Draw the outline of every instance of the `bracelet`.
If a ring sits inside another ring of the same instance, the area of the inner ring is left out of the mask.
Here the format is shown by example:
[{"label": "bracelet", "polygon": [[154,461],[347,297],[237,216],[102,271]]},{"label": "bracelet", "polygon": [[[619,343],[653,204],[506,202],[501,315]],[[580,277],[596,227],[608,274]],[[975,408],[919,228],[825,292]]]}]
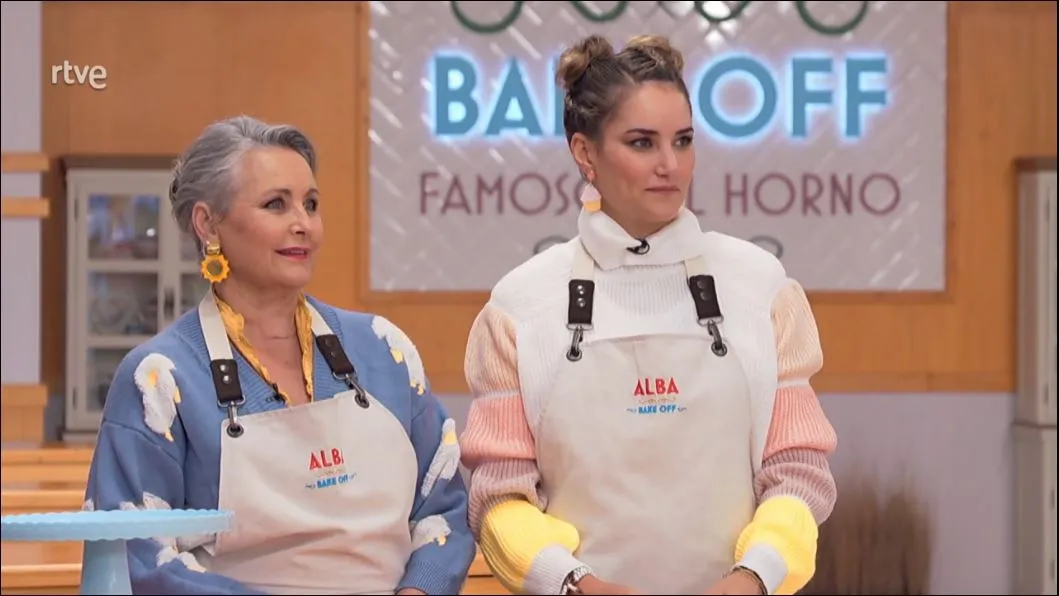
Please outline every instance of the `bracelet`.
[{"label": "bracelet", "polygon": [[769,592],[765,584],[759,575],[753,570],[747,567],[741,566],[735,566],[724,575],[727,576],[737,573],[743,573],[749,576],[756,584],[760,594],[763,596],[768,596]]},{"label": "bracelet", "polygon": [[591,569],[586,566],[581,566],[572,571],[565,579],[561,587],[560,593],[564,595],[575,595],[583,593],[578,584],[583,578],[591,573]]}]

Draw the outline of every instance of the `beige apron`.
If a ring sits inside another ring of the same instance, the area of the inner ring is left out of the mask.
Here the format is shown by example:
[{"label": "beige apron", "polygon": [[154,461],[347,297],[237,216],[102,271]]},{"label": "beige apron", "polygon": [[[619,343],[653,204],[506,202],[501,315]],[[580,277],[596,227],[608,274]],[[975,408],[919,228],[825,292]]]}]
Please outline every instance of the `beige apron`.
[{"label": "beige apron", "polygon": [[199,311],[220,406],[227,408],[228,418],[222,425],[219,508],[234,513],[234,529],[220,535],[197,556],[206,569],[272,594],[394,594],[412,550],[409,518],[417,482],[417,459],[402,425],[388,410],[359,386],[355,371],[336,336],[316,310],[310,306],[316,343],[336,378],[344,380],[350,390],[304,405],[242,416],[237,413],[243,399],[231,346],[211,292],[200,304]]},{"label": "beige apron", "polygon": [[737,536],[752,519],[755,503],[752,483],[750,398],[743,369],[721,332],[723,322],[713,281],[701,257],[685,262],[696,313],[690,312],[687,334],[623,337],[605,329],[592,329],[592,306],[607,296],[594,296],[594,262],[579,244],[570,288],[569,327],[574,338],[541,415],[537,444],[540,471],[548,502],[547,512],[577,527],[582,541],[575,555],[605,581],[621,583],[648,594],[700,594],[732,567]]}]

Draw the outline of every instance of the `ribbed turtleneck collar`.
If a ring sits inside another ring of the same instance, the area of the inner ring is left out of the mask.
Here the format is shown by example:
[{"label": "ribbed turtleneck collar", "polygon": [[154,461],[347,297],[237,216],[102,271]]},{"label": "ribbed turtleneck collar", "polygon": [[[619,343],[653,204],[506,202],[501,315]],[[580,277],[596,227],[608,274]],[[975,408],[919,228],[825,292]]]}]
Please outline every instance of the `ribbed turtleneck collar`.
[{"label": "ribbed turtleneck collar", "polygon": [[673,265],[705,253],[705,238],[696,216],[685,208],[681,212],[677,219],[656,233],[647,238],[650,248],[646,254],[641,255],[630,252],[628,248],[638,246],[640,241],[630,235],[610,217],[601,211],[590,213],[584,210],[579,214],[578,227],[581,240],[587,251],[603,271],[628,266],[650,266]]}]

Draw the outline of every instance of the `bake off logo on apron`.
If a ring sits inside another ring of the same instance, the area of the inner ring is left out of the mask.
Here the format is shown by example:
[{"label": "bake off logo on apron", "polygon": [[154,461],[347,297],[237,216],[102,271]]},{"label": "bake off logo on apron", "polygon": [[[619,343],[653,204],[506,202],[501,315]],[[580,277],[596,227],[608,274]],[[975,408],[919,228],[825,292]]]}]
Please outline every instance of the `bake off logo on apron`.
[{"label": "bake off logo on apron", "polygon": [[638,380],[633,394],[639,405],[627,408],[627,412],[643,415],[681,413],[688,408],[678,405],[679,389],[673,377],[663,378],[656,378],[646,377]]},{"label": "bake off logo on apron", "polygon": [[320,489],[333,487],[347,483],[354,478],[357,474],[347,472],[342,451],[338,448],[322,449],[317,452],[311,452],[308,467],[309,474],[315,477],[315,481],[306,483],[305,487],[309,489]]}]

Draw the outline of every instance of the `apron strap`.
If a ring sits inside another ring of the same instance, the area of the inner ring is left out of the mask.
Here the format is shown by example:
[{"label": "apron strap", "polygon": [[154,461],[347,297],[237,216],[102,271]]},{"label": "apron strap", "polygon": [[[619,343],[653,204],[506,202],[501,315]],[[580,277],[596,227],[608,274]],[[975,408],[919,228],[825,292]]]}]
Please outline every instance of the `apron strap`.
[{"label": "apron strap", "polygon": [[567,326],[569,330],[583,329],[591,329],[593,307],[595,263],[581,243],[577,243],[573,262],[571,279],[568,285],[568,317]]},{"label": "apron strap", "polygon": [[345,382],[348,388],[354,392],[355,401],[362,407],[366,408],[369,404],[365,392],[359,383],[357,371],[344,350],[339,339],[315,307],[311,304],[307,304],[311,317],[312,329],[317,347],[328,365],[334,378]]},{"label": "apron strap", "polygon": [[346,355],[338,337],[315,308],[311,304],[307,304],[311,317],[311,325],[316,345],[330,368],[333,376],[337,379],[343,379],[356,376],[355,368]]},{"label": "apron strap", "polygon": [[684,261],[689,287],[695,306],[699,324],[705,326],[711,320],[718,323],[724,321],[717,295],[715,281],[712,275],[706,274],[708,270],[703,255]]},{"label": "apron strap", "polygon": [[211,372],[219,407],[227,410],[228,420],[227,434],[233,438],[237,438],[243,434],[243,428],[237,417],[237,408],[245,403],[245,397],[241,388],[237,367],[224,324],[212,290],[209,290],[200,302],[198,309],[201,327],[210,359]]},{"label": "apron strap", "polygon": [[[240,384],[236,362],[227,333],[212,290],[201,299],[198,309],[201,327],[210,359],[210,366],[219,407],[227,410],[229,422],[227,433],[234,438],[242,435],[243,429],[237,418],[237,410],[246,400]],[[331,371],[334,378],[345,382],[348,388],[353,391],[356,403],[366,409],[370,404],[365,392],[359,383],[357,372],[344,350],[338,337],[313,305],[307,304],[311,317],[312,330],[316,345]]]},{"label": "apron strap", "polygon": [[699,325],[705,327],[712,338],[711,350],[718,358],[727,355],[728,349],[718,325],[724,321],[718,296],[714,276],[707,274],[708,270],[704,256],[700,255],[685,262],[689,289],[693,300]]},{"label": "apron strap", "polygon": [[[592,329],[595,263],[581,242],[576,244],[572,268],[572,273],[568,288],[568,313],[567,328],[573,332],[571,344],[566,356],[572,363],[581,359],[584,331]],[[695,307],[698,323],[706,328],[713,340],[711,349],[715,355],[722,357],[727,354],[727,346],[720,332],[718,325],[724,321],[717,293],[714,276],[709,275],[705,257],[701,255],[684,261],[689,290]]]},{"label": "apron strap", "polygon": [[580,360],[582,356],[581,346],[585,329],[592,329],[595,263],[581,242],[577,242],[575,250],[571,278],[568,284],[568,311],[567,328],[573,332],[572,340],[566,356],[569,361],[574,362]]}]

